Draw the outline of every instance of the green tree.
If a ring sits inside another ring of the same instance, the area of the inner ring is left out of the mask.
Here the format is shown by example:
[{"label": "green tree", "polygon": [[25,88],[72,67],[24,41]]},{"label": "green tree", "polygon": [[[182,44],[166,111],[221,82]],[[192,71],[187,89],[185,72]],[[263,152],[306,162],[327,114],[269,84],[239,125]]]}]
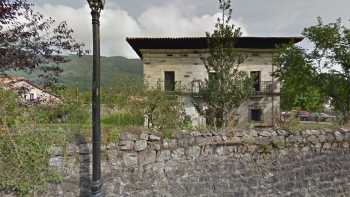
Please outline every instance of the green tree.
[{"label": "green tree", "polygon": [[250,95],[252,88],[251,82],[246,72],[240,71],[239,66],[243,63],[246,58],[247,57],[235,49],[235,44],[237,40],[242,34],[240,29],[230,23],[232,11],[231,6],[231,0],[219,0],[220,8],[222,12],[222,18],[219,18],[213,33],[206,33],[209,47],[209,56],[202,58],[209,77],[205,82],[207,88],[202,93],[208,106],[206,111],[208,123],[218,127],[222,127],[226,126],[228,114],[238,108]]},{"label": "green tree", "polygon": [[317,73],[311,62],[307,57],[305,50],[297,46],[293,45],[285,45],[280,47],[279,53],[274,60],[274,63],[280,67],[277,70],[274,74],[280,79],[282,83],[281,94],[281,110],[290,110],[294,108],[299,108],[303,110],[314,111],[321,111],[323,107],[325,101],[325,97],[317,81]]},{"label": "green tree", "polygon": [[19,70],[24,71],[30,74],[33,70],[40,71],[39,76],[44,86],[49,86],[57,82],[58,76],[62,71],[58,64],[69,61],[61,54],[74,53],[78,55],[84,54],[83,48],[83,44],[77,42],[73,36],[73,30],[69,28],[66,22],[57,23],[53,18],[46,18],[41,14],[33,11],[31,3],[27,0],[1,0],[0,5],[0,73],[8,71],[15,71]]},{"label": "green tree", "polygon": [[321,18],[318,18],[318,24],[304,29],[303,35],[307,38],[315,45],[309,55],[316,67],[319,74],[318,80],[321,82],[324,91],[331,100],[331,104],[333,105],[334,109],[338,111],[341,115],[344,123],[349,121],[350,117],[350,29],[342,24],[340,17],[335,23],[324,24]]},{"label": "green tree", "polygon": [[[310,97],[319,97],[319,103],[324,102],[326,98],[330,99],[333,108],[341,115],[343,124],[350,120],[350,29],[344,25],[340,19],[333,23],[324,24],[321,18],[319,17],[316,25],[305,28],[302,34],[313,44],[313,48],[309,51],[298,48],[284,48],[279,56],[277,61],[281,66],[280,74],[285,89],[290,92],[289,95],[294,95],[288,98],[299,98],[297,91],[303,90],[304,93],[308,92]],[[317,90],[310,94],[310,89]]]}]

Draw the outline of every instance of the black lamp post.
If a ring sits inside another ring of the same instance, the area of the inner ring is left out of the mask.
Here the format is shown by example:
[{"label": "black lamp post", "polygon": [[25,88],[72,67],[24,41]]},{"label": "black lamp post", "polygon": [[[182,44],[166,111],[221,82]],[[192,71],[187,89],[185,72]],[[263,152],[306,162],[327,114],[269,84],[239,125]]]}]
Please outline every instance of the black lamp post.
[{"label": "black lamp post", "polygon": [[105,0],[87,0],[91,9],[92,20],[93,32],[93,71],[92,94],[92,127],[93,131],[92,136],[93,147],[92,154],[92,163],[93,161],[92,170],[92,174],[91,197],[103,197],[102,191],[101,168],[101,135],[100,112],[100,20],[100,11],[104,8]]}]

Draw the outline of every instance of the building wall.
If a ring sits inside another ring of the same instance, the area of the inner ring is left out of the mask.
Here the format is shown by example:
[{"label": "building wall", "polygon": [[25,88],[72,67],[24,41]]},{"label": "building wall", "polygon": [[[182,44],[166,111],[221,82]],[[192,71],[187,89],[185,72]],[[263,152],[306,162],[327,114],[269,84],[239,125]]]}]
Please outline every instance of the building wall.
[{"label": "building wall", "polygon": [[45,104],[51,103],[55,103],[59,102],[59,99],[52,95],[30,84],[25,81],[18,81],[18,82],[11,84],[11,87],[15,89],[24,88],[25,90],[25,92],[21,94],[21,96],[24,100],[26,102],[36,101],[40,101],[40,103]]},{"label": "building wall", "polygon": [[[207,52],[204,50],[182,50],[142,50],[143,55],[145,84],[150,88],[156,88],[158,83],[164,81],[164,71],[175,71],[175,81],[181,81],[181,86],[185,86],[187,91],[191,91],[191,82],[194,80],[206,80],[208,77],[205,67],[201,58],[207,56]],[[261,81],[273,81],[271,74],[275,68],[272,65],[272,59],[273,51],[269,50],[246,50],[241,52],[247,57],[244,63],[240,65],[239,69],[246,72],[257,71],[261,71]],[[249,120],[249,115],[248,111],[249,107],[252,103],[259,103],[259,106],[263,107],[264,116],[263,117],[264,121],[263,125],[267,126],[272,124],[272,97],[268,96],[263,96],[252,99],[244,104],[238,109],[239,117],[239,125],[245,125]],[[203,123],[202,118],[196,111],[193,111],[194,107],[191,98],[185,98],[184,101],[186,108],[186,112],[193,117],[194,126],[195,125]],[[279,100],[279,96],[274,96],[274,107],[276,110],[276,114],[278,118]],[[277,86],[274,90],[275,93],[279,93],[280,87],[278,83]],[[164,84],[160,86],[164,89]]]}]

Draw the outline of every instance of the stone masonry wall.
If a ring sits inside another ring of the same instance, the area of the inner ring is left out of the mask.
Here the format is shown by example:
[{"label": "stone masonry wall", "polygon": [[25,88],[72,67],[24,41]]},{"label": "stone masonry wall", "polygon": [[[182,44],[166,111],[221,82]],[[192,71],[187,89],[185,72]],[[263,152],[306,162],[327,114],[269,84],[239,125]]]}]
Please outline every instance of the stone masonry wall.
[{"label": "stone masonry wall", "polygon": [[[164,88],[164,75],[164,71],[174,71],[175,75],[175,81],[178,82],[176,86],[180,86],[191,93],[192,89],[192,81],[197,80],[204,81],[209,77],[201,58],[208,56],[208,50],[190,49],[142,49],[144,68],[144,81],[146,86],[153,88],[160,86],[163,90]],[[263,111],[263,117],[260,126],[271,126],[273,118],[274,119],[272,111],[274,111],[274,116],[278,116],[279,112],[276,110],[280,108],[280,97],[278,94],[280,91],[280,84],[277,79],[274,79],[271,75],[276,68],[273,64],[273,53],[277,52],[273,50],[253,49],[241,49],[239,52],[247,56],[247,59],[239,67],[240,71],[245,71],[248,75],[252,71],[261,71],[261,81],[274,81],[275,85],[273,90],[275,94],[272,103],[272,95],[257,96],[253,97],[239,107],[237,117],[239,117],[238,125],[243,128],[249,123],[249,115],[251,107],[261,108]],[[199,114],[190,97],[185,97],[183,98],[187,116],[188,115],[191,117],[193,126],[198,126],[205,125],[205,117]]]},{"label": "stone masonry wall", "polygon": [[[265,130],[240,130],[217,133],[183,132],[178,132],[173,139],[164,139],[155,134],[145,132],[140,134],[125,133],[121,135],[119,143],[104,147],[103,161],[102,165],[104,181],[103,189],[107,197],[149,197],[236,197],[285,196],[296,197],[308,196],[312,197],[333,196],[345,197],[350,195],[350,157],[349,152],[350,130],[340,129],[335,131],[327,130],[308,130],[297,132],[290,132],[283,130],[263,129]],[[51,184],[48,193],[41,196],[88,196],[91,169],[90,164],[91,158],[89,153],[92,146],[81,141],[79,143],[69,145],[64,159],[61,149],[54,149],[50,164],[58,169],[64,177],[63,183],[57,185]]]}]

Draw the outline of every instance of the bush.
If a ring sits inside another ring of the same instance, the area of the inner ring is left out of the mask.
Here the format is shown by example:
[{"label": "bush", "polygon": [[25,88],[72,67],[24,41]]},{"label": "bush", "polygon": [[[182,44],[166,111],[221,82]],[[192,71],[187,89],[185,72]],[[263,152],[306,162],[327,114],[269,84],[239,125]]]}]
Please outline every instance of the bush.
[{"label": "bush", "polygon": [[142,104],[142,108],[144,109],[145,114],[147,118],[149,128],[156,128],[160,129],[167,128],[179,128],[183,127],[184,121],[185,116],[184,107],[182,103],[178,97],[169,93],[164,92],[160,90],[156,89],[157,90],[150,90],[145,92],[144,100]]},{"label": "bush", "polygon": [[63,145],[65,141],[64,133],[51,131],[31,131],[21,132],[12,130],[0,133],[0,190],[5,190],[16,191],[21,196],[34,196],[35,193],[44,191],[48,182],[57,181],[61,180],[58,173],[49,166],[50,153],[49,151],[51,146],[55,144]]},{"label": "bush", "polygon": [[22,108],[20,107],[18,103],[17,96],[14,92],[6,90],[0,88],[0,126],[13,127],[18,122],[19,122],[23,121],[21,117]]}]

